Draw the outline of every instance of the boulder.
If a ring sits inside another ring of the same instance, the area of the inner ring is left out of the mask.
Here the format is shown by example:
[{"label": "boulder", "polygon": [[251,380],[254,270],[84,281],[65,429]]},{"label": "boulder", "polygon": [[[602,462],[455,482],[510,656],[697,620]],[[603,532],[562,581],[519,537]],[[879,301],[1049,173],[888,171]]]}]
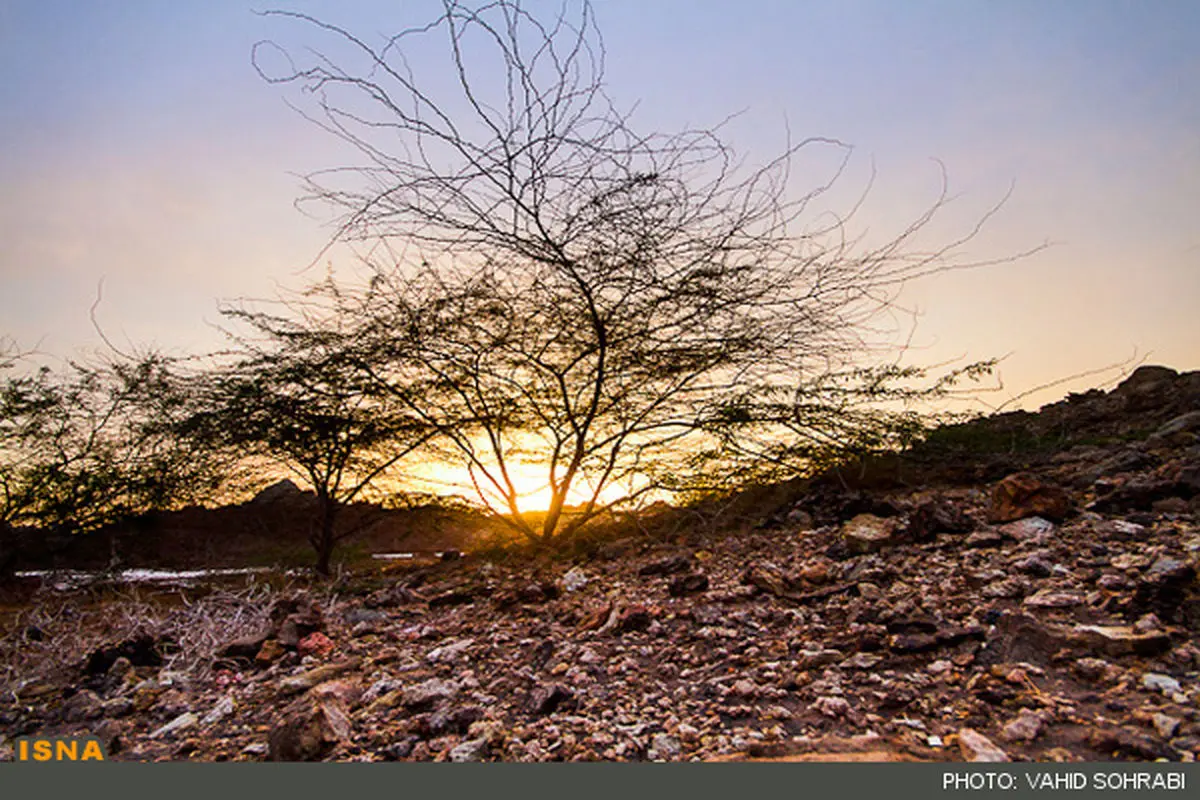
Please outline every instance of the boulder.
[{"label": "boulder", "polygon": [[1071,509],[1070,498],[1062,488],[1046,483],[1027,473],[1015,473],[1004,478],[993,487],[988,517],[989,521],[995,523],[1012,522],[1026,517],[1037,516],[1061,523]]},{"label": "boulder", "polygon": [[872,514],[859,514],[844,524],[841,533],[847,550],[852,554],[856,555],[874,552],[894,542],[897,524],[894,519],[878,517]]},{"label": "boulder", "polygon": [[338,744],[349,738],[351,730],[347,709],[335,693],[318,693],[298,699],[288,706],[274,723],[268,739],[268,758],[273,761],[314,761],[323,758]]}]

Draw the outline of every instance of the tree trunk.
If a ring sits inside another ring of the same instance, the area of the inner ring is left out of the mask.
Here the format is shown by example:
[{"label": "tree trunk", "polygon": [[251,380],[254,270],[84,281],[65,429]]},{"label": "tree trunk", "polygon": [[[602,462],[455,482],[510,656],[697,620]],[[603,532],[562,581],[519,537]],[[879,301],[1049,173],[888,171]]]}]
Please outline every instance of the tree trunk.
[{"label": "tree trunk", "polygon": [[335,531],[335,524],[339,505],[337,501],[327,495],[319,493],[318,497],[319,503],[320,525],[314,545],[317,553],[317,559],[315,567],[317,573],[323,576],[329,576],[331,572],[330,568],[332,555],[336,544]]}]

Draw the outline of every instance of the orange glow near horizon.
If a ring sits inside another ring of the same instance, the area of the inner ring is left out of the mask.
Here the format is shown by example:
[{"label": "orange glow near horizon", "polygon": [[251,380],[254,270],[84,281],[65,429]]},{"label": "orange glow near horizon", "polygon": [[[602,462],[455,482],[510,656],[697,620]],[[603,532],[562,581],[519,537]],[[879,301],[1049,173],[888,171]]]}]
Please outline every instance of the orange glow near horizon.
[{"label": "orange glow near horizon", "polygon": [[[438,494],[460,494],[476,501],[478,495],[467,469],[459,464],[425,462],[408,469],[405,482]],[[539,463],[513,460],[508,463],[508,473],[518,494],[518,507],[523,512],[542,512],[549,509],[552,497],[548,479],[548,465]],[[566,503],[571,506],[585,504],[591,499],[592,491],[587,480],[577,480],[568,493]],[[620,499],[628,489],[616,484],[607,484],[601,491],[597,502],[604,504]],[[487,493],[487,500],[498,512],[507,512],[507,503],[494,489]],[[481,488],[486,492],[491,486],[477,471]],[[499,478],[499,471],[489,465],[489,470]]]}]

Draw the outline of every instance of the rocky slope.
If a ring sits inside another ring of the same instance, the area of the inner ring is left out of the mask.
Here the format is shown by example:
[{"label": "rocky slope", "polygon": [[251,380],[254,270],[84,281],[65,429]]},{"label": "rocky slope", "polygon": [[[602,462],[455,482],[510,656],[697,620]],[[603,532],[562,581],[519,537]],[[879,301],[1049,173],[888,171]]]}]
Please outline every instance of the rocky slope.
[{"label": "rocky slope", "polygon": [[[59,674],[24,675],[0,701],[2,735],[95,732],[118,758],[136,760],[684,760],[755,757],[927,760],[1194,760],[1200,753],[1200,442],[1200,375],[1144,366],[1112,392],[1078,395],[1034,413],[997,417],[941,435],[905,458],[760,495],[739,513],[754,524],[698,526],[671,509],[641,523],[645,533],[605,542],[573,560],[521,555],[465,558],[417,566],[326,591],[277,595],[251,630],[234,631],[189,671],[170,668],[179,651],[150,625],[141,637],[110,641]],[[10,659],[53,640],[54,630],[12,630]]]}]

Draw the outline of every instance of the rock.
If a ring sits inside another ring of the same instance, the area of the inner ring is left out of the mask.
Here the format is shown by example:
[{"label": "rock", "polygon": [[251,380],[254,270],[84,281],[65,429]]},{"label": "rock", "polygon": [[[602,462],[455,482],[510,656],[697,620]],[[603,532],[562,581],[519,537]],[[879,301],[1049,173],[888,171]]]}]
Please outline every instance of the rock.
[{"label": "rock", "polygon": [[1170,739],[1174,737],[1182,724],[1182,720],[1176,717],[1161,713],[1155,713],[1152,718],[1152,723],[1155,729],[1163,739]]},{"label": "rock", "polygon": [[798,652],[797,666],[802,669],[813,669],[842,661],[844,657],[842,651],[835,649],[811,650],[802,650]]},{"label": "rock", "polygon": [[840,718],[846,715],[850,710],[850,706],[848,701],[841,697],[833,696],[824,696],[817,699],[812,705],[812,709],[827,717],[836,718]]},{"label": "rock", "polygon": [[428,604],[431,609],[471,604],[475,602],[480,592],[480,587],[458,587],[438,594],[428,600]]},{"label": "rock", "polygon": [[339,743],[349,738],[351,730],[349,718],[345,707],[337,697],[329,694],[301,697],[287,707],[273,725],[268,738],[269,758],[273,761],[315,761],[325,756]]},{"label": "rock", "polygon": [[1148,673],[1143,676],[1141,683],[1144,688],[1154,691],[1158,691],[1169,696],[1180,693],[1182,689],[1181,685],[1179,681],[1169,676],[1156,673]]},{"label": "rock", "polygon": [[752,586],[761,591],[778,596],[786,595],[789,590],[787,582],[783,575],[774,565],[767,563],[759,563],[750,566],[742,575],[743,584]]},{"label": "rock", "polygon": [[388,615],[381,611],[369,608],[354,608],[344,612],[343,617],[344,621],[352,627],[361,624],[376,625],[388,622]]},{"label": "rock", "polygon": [[227,695],[217,702],[213,707],[200,721],[203,726],[211,725],[219,721],[232,714],[236,708],[233,696]]},{"label": "rock", "polygon": [[1150,761],[1162,758],[1167,759],[1178,758],[1172,748],[1142,733],[1122,728],[1117,729],[1095,729],[1088,737],[1087,742],[1093,748],[1109,756],[1125,756]]},{"label": "rock", "polygon": [[1013,539],[1020,541],[1040,541],[1053,531],[1055,527],[1053,523],[1041,517],[1034,516],[1007,523],[999,528],[1001,533]]},{"label": "rock", "polygon": [[463,734],[468,732],[472,724],[484,718],[484,710],[478,706],[462,706],[460,707],[445,707],[432,714],[428,721],[428,730],[432,735],[439,736],[450,734]]},{"label": "rock", "polygon": [[246,636],[227,642],[217,653],[218,657],[236,659],[255,660],[267,641],[270,640],[270,631],[266,631]]},{"label": "rock", "polygon": [[1194,410],[1175,417],[1166,422],[1156,429],[1150,438],[1157,440],[1167,439],[1178,433],[1195,432],[1200,432],[1200,410]]},{"label": "rock", "polygon": [[915,653],[926,652],[943,647],[953,646],[970,639],[981,640],[987,635],[981,626],[944,626],[931,633],[898,633],[890,636],[887,643],[890,649],[898,653]]},{"label": "rock", "polygon": [[583,631],[592,631],[602,629],[613,615],[614,607],[613,603],[605,603],[605,604],[585,610],[577,626],[578,630]]},{"label": "rock", "polygon": [[560,684],[551,684],[538,687],[531,693],[528,704],[531,712],[535,715],[545,715],[553,713],[564,704],[574,700],[573,692]]},{"label": "rock", "polygon": [[865,653],[859,653],[842,662],[840,666],[844,669],[862,670],[871,669],[883,661],[883,657],[875,654]]},{"label": "rock", "polygon": [[850,554],[864,554],[877,551],[894,542],[897,524],[894,519],[877,517],[871,514],[859,514],[844,524],[841,531],[842,538]]},{"label": "rock", "polygon": [[426,660],[432,663],[452,663],[464,659],[470,649],[475,643],[475,639],[468,638],[437,647],[426,654]]},{"label": "rock", "polygon": [[254,657],[255,663],[260,666],[267,666],[273,663],[279,659],[287,652],[281,643],[275,639],[267,639],[262,645]]},{"label": "rock", "polygon": [[1165,632],[1138,633],[1132,626],[1120,625],[1078,625],[1071,632],[1071,638],[1083,645],[1101,651],[1110,656],[1118,656],[1130,654],[1153,655],[1164,652],[1170,648],[1170,638]]},{"label": "rock", "polygon": [[1023,600],[1024,605],[1035,608],[1066,608],[1080,605],[1085,602],[1085,597],[1077,592],[1055,590],[1048,588],[1039,591]]},{"label": "rock", "polygon": [[964,547],[971,549],[977,549],[1001,546],[1004,542],[1004,537],[999,531],[993,530],[982,530],[971,533],[964,541]]},{"label": "rock", "polygon": [[149,734],[150,738],[172,737],[180,731],[184,730],[193,726],[199,721],[199,717],[194,713],[189,711],[179,715],[166,724]]},{"label": "rock", "polygon": [[1074,672],[1081,678],[1087,681],[1096,682],[1108,676],[1114,668],[1112,664],[1102,659],[1089,657],[1077,659],[1074,663],[1073,668]]},{"label": "rock", "polygon": [[102,715],[106,718],[115,718],[127,716],[135,711],[135,704],[132,699],[125,697],[116,697],[104,702],[102,706]]},{"label": "rock", "polygon": [[996,523],[1013,521],[1032,516],[1042,517],[1054,521],[1063,521],[1070,509],[1070,500],[1066,492],[1059,487],[1044,483],[1028,473],[1016,473],[1003,479],[993,487],[988,517],[989,521]]},{"label": "rock", "polygon": [[678,757],[682,752],[679,740],[672,736],[664,733],[658,733],[652,738],[650,747],[647,753],[647,758],[652,761],[667,761]]},{"label": "rock", "polygon": [[243,754],[257,756],[266,756],[269,752],[269,744],[262,742],[246,744],[241,751]]},{"label": "rock", "polygon": [[939,533],[968,533],[974,530],[975,522],[960,508],[941,498],[926,501],[918,506],[910,515],[906,531],[908,538],[918,541],[924,541]]},{"label": "rock", "polygon": [[982,763],[1002,763],[1011,761],[1010,757],[1000,748],[983,735],[970,728],[961,728],[957,733],[957,739],[960,751],[966,761]]},{"label": "rock", "polygon": [[271,632],[285,647],[293,649],[297,648],[301,640],[315,632],[322,631],[325,625],[322,612],[312,599],[302,595],[294,595],[280,598],[273,603],[268,613],[272,628]]},{"label": "rock", "polygon": [[358,668],[361,664],[361,659],[353,658],[348,660],[331,664],[327,664],[307,671],[298,675],[287,678],[280,682],[280,689],[283,694],[293,694],[306,691],[325,681],[330,680],[344,673]]},{"label": "rock", "polygon": [[1154,613],[1148,613],[1138,619],[1133,626],[1134,631],[1140,634],[1148,633],[1162,630],[1163,626],[1161,621]]},{"label": "rock", "polygon": [[302,657],[306,656],[327,657],[335,648],[335,644],[330,638],[320,631],[316,631],[302,638],[297,645],[297,650]]},{"label": "rock", "polygon": [[675,578],[668,584],[668,594],[675,597],[680,597],[706,592],[709,587],[709,578],[702,572],[692,572]]},{"label": "rock", "polygon": [[675,555],[653,562],[642,567],[637,573],[643,577],[654,576],[663,576],[688,571],[692,565],[692,561],[689,557],[681,555]]},{"label": "rock", "polygon": [[453,697],[460,691],[460,685],[455,682],[438,678],[432,678],[408,688],[403,693],[402,701],[405,706],[411,709],[417,710],[428,707],[441,700]]},{"label": "rock", "polygon": [[450,761],[456,763],[468,763],[484,761],[488,754],[489,744],[487,738],[479,738],[465,741],[452,748],[449,755]]},{"label": "rock", "polygon": [[1031,555],[1014,563],[1013,568],[1022,573],[1037,578],[1045,578],[1050,577],[1053,572],[1053,565],[1040,555]]},{"label": "rock", "polygon": [[1022,709],[1018,716],[1003,726],[999,737],[1007,742],[1013,743],[1018,742],[1031,742],[1041,733],[1044,723],[1039,715],[1027,709]]},{"label": "rock", "polygon": [[80,722],[100,718],[104,712],[103,703],[96,693],[88,689],[81,689],[69,698],[62,707],[63,719],[68,722]]},{"label": "rock", "polygon": [[575,592],[585,587],[590,581],[587,575],[578,567],[574,567],[564,574],[560,580],[563,589],[568,592]]},{"label": "rock", "polygon": [[646,607],[639,605],[634,605],[622,610],[617,618],[616,631],[621,632],[645,631],[651,626],[652,616]]}]

